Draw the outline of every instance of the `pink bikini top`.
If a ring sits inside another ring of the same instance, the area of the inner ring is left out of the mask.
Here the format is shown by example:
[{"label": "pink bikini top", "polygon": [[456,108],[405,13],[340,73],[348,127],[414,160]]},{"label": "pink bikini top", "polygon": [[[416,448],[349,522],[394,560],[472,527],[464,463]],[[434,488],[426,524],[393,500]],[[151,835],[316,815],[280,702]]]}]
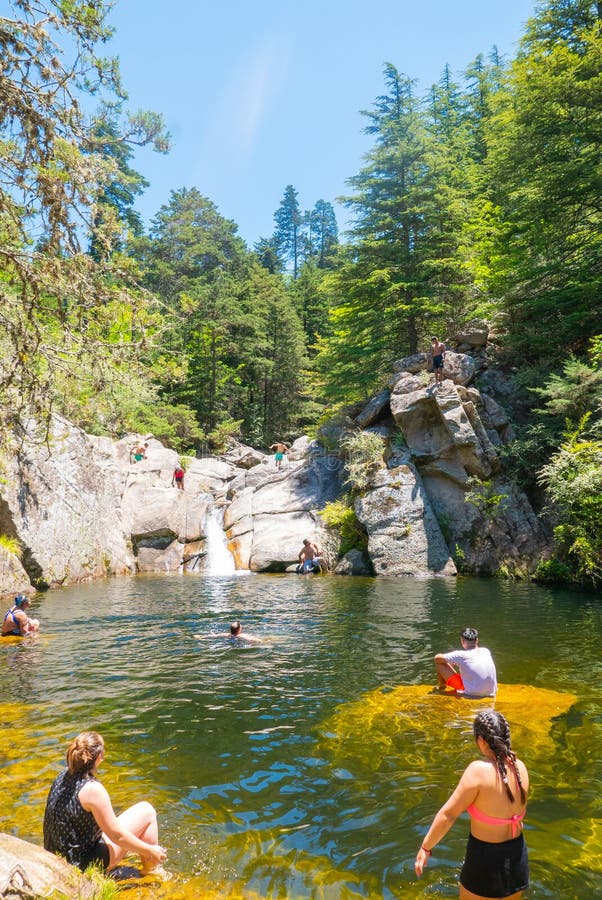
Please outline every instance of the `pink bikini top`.
[{"label": "pink bikini top", "polygon": [[509,818],[505,818],[491,817],[480,810],[472,803],[466,810],[471,817],[482,823],[497,826],[510,825],[512,838],[516,837],[520,830],[519,825],[525,817],[526,809],[519,814],[515,814]]}]

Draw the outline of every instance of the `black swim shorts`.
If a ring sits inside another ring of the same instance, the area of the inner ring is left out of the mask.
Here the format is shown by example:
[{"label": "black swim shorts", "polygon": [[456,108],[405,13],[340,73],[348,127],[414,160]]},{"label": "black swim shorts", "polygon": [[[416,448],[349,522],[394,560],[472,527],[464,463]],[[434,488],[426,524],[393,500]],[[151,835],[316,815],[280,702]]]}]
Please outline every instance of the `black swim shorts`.
[{"label": "black swim shorts", "polygon": [[86,853],[84,857],[77,863],[82,872],[91,865],[100,863],[100,867],[105,870],[109,868],[110,856],[109,847],[101,837]]},{"label": "black swim shorts", "polygon": [[466,890],[486,898],[504,898],[527,888],[529,881],[529,870],[527,848],[522,834],[515,838],[499,843],[486,842],[469,835],[465,859],[460,876],[460,882]]}]

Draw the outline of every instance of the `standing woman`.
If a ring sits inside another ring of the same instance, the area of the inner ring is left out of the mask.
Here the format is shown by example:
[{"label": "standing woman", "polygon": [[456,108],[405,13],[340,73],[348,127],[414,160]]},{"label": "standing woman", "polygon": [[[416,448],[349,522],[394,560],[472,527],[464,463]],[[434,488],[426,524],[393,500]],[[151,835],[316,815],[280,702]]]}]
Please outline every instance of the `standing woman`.
[{"label": "standing woman", "polygon": [[130,851],[141,857],[143,874],[150,872],[166,857],[166,852],[158,843],[158,828],[156,812],[150,803],[143,801],[131,806],[119,816],[115,815],[108,792],[96,778],[98,768],[104,758],[104,741],[98,733],[92,731],[79,734],[70,744],[67,753],[67,768],[57,776],[49,791],[44,818],[44,849],[64,857],[83,871],[92,863],[99,863],[106,871],[115,868]]},{"label": "standing woman", "polygon": [[504,898],[518,900],[528,885],[529,875],[527,851],[522,832],[522,821],[525,815],[529,781],[527,769],[512,750],[508,722],[501,713],[488,710],[477,714],[473,726],[474,737],[483,759],[474,761],[467,767],[452,795],[437,813],[417,855],[415,863],[416,875],[421,875],[436,844],[444,837],[461,813],[466,811],[472,819],[464,863],[460,876],[460,900],[485,900],[489,898]]}]

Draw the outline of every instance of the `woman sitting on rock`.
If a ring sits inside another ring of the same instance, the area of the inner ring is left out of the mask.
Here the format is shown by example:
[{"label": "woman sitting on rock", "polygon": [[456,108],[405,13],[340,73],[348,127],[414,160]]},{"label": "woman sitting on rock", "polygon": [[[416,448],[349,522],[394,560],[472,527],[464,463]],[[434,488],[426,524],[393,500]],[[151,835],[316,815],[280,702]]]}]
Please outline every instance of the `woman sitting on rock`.
[{"label": "woman sitting on rock", "polygon": [[166,852],[158,843],[158,827],[156,813],[152,805],[145,801],[135,804],[116,817],[108,792],[96,778],[97,771],[104,758],[104,741],[98,733],[92,731],[79,734],[70,744],[67,753],[67,768],[57,776],[49,791],[44,818],[44,848],[61,856],[84,871],[90,864],[99,863],[106,870],[115,869],[129,852],[138,853],[142,862],[142,873],[146,874],[156,868],[166,856]]},{"label": "woman sitting on rock", "polygon": [[25,611],[30,607],[30,599],[21,593],[15,597],[14,605],[5,613],[2,624],[2,636],[22,636],[38,631],[40,626],[39,620],[30,618]]}]

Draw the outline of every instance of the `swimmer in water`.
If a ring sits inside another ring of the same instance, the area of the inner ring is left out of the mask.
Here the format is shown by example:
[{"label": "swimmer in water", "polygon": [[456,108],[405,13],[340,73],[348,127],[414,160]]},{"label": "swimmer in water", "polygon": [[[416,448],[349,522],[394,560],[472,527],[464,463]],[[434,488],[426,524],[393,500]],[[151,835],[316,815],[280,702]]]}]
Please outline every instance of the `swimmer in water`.
[{"label": "swimmer in water", "polygon": [[201,639],[224,637],[233,640],[237,639],[249,643],[261,643],[263,639],[243,632],[242,624],[237,620],[230,624],[230,629],[228,632],[216,633],[205,635],[195,635],[196,638]]}]

